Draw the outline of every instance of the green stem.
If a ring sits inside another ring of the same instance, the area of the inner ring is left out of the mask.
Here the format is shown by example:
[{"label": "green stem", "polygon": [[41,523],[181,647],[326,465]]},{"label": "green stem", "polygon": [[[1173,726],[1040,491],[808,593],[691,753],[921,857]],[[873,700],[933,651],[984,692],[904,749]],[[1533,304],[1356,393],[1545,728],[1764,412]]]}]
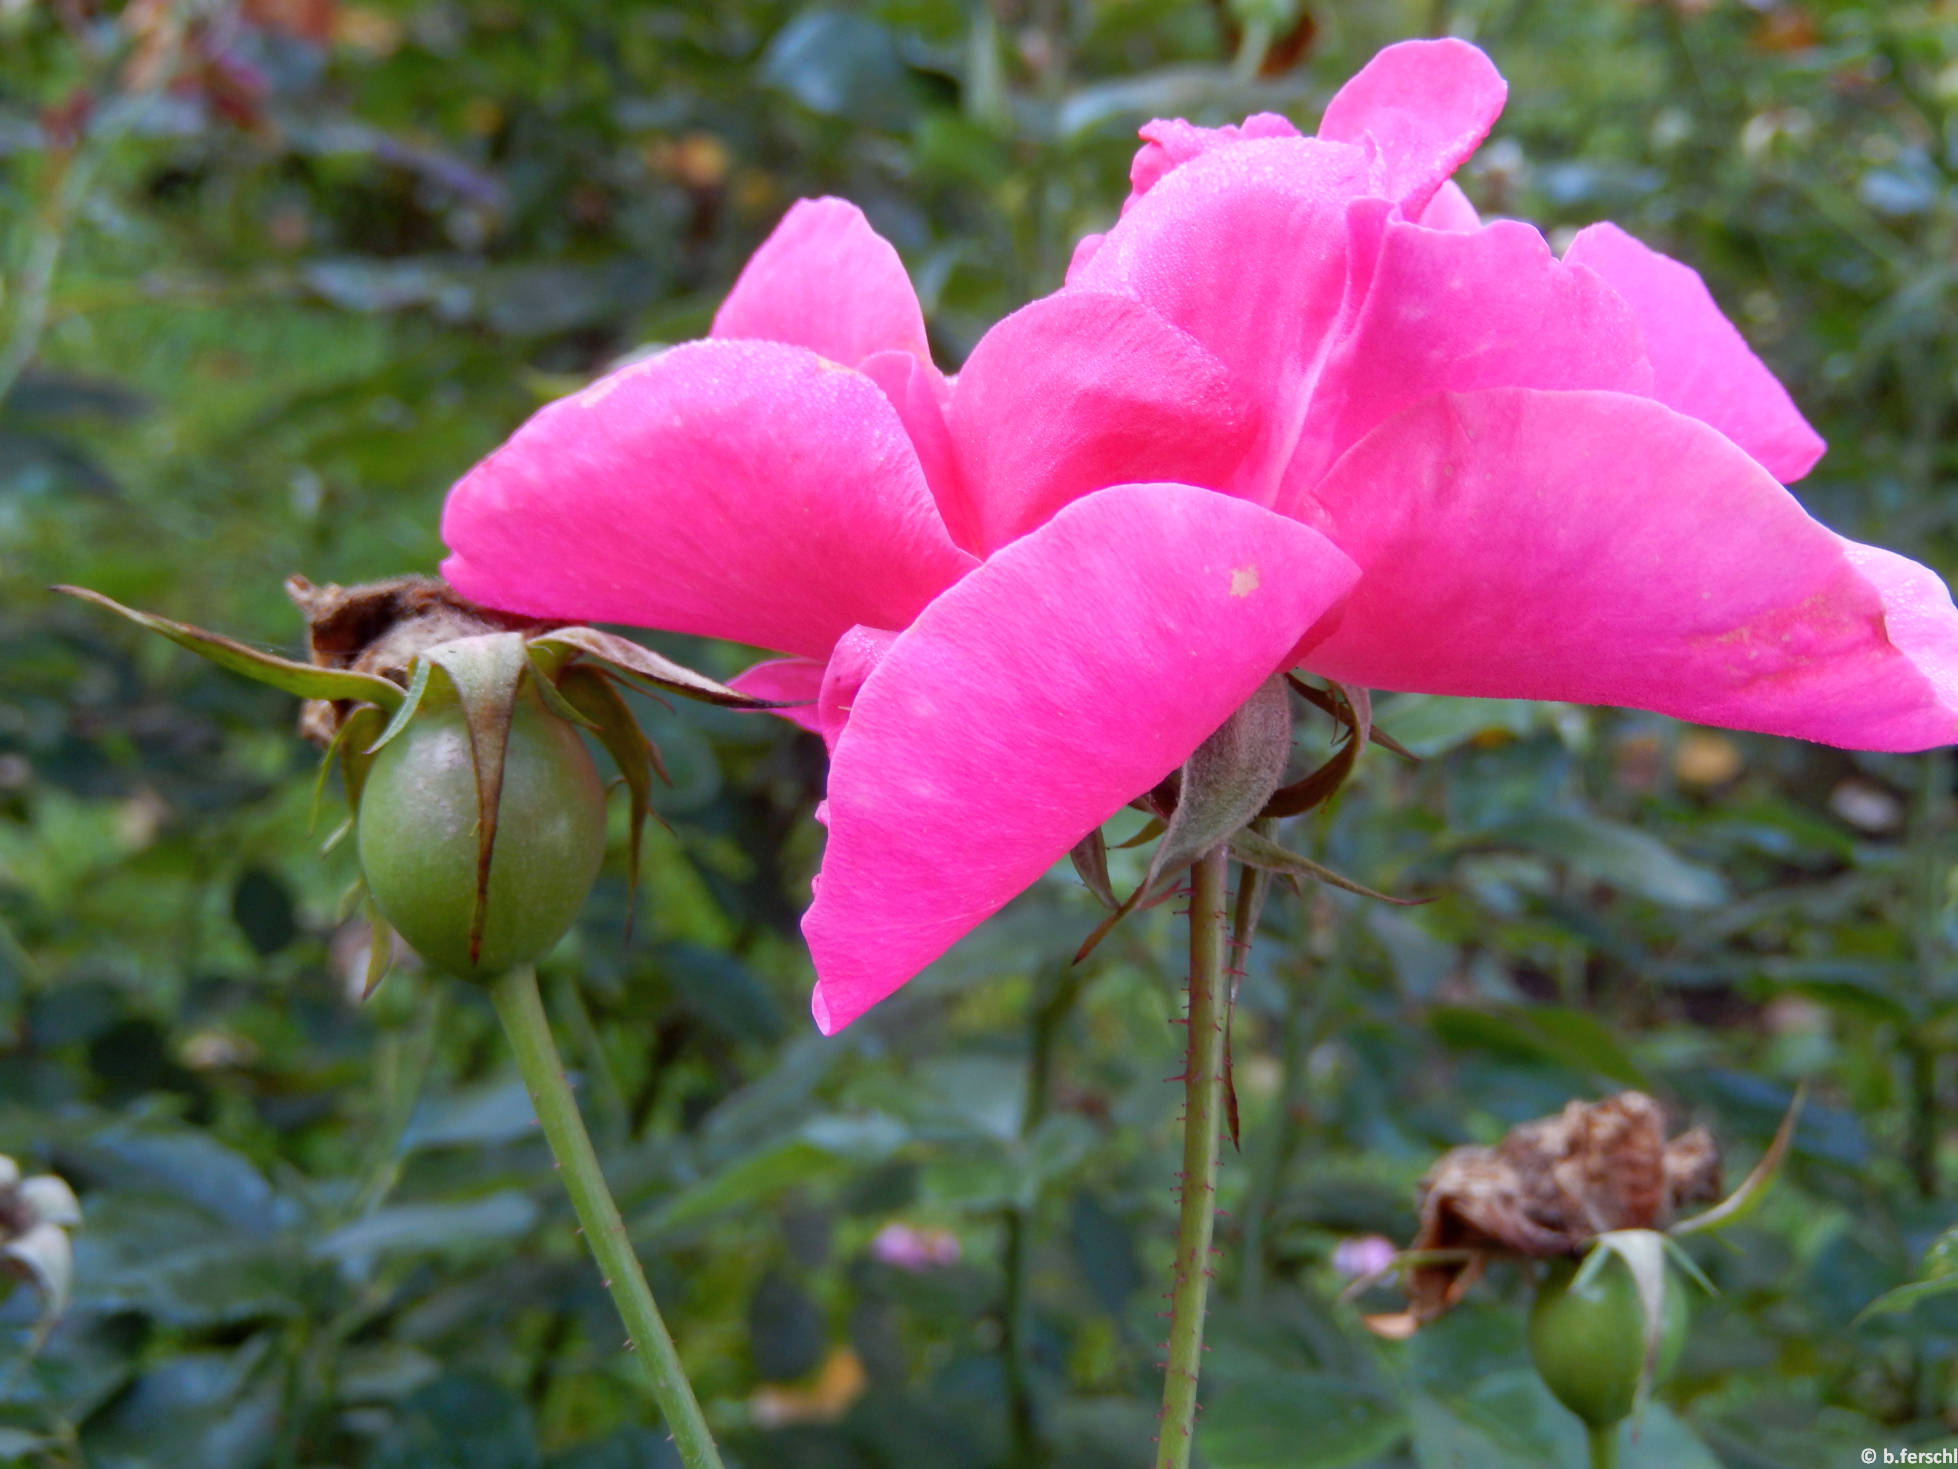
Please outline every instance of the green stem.
[{"label": "green stem", "polygon": [[626,1232],[625,1224],[607,1185],[557,1052],[531,966],[516,967],[493,984],[492,995],[541,1125],[606,1286],[629,1333],[628,1343],[644,1364],[655,1397],[686,1469],[722,1469],[722,1463]]},{"label": "green stem", "polygon": [[1615,1422],[1609,1425],[1587,1427],[1590,1469],[1617,1469],[1620,1432],[1620,1422]]},{"label": "green stem", "polygon": [[1182,1184],[1168,1353],[1156,1469],[1188,1469],[1192,1450],[1216,1204],[1215,1191],[1221,1148],[1219,1125],[1224,1048],[1225,920],[1228,854],[1221,846],[1195,862],[1189,911],[1190,963]]}]

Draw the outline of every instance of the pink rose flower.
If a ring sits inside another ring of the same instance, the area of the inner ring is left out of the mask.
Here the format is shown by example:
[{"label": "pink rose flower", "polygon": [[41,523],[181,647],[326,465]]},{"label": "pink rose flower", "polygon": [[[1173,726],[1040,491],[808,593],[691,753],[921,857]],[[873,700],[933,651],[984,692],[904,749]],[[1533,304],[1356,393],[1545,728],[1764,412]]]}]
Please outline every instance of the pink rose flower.
[{"label": "pink rose flower", "polygon": [[1295,666],[1369,688],[1607,703],[1860,748],[1917,749],[1958,740],[1958,618],[1944,585],[1926,567],[1830,533],[1786,492],[1824,447],[1691,270],[1604,224],[1583,231],[1560,261],[1529,225],[1481,222],[1450,178],[1499,113],[1506,87],[1476,48],[1447,40],[1391,46],[1340,91],[1313,139],[1268,114],[1226,130],[1151,123],[1120,221],[1078,248],[1065,288],[1001,321],[951,382],[930,364],[919,306],[894,250],[838,200],[798,203],[743,271],[706,340],[646,358],[543,410],[453,490],[444,516],[448,578],[466,595],[513,611],[714,635],[790,654],[743,675],[748,692],[809,702],[795,716],[829,744],[828,847],[805,929],[818,973],[813,1012],[825,1032],[853,1021],[1015,896],[1100,822],[1161,780],[1276,670]]}]

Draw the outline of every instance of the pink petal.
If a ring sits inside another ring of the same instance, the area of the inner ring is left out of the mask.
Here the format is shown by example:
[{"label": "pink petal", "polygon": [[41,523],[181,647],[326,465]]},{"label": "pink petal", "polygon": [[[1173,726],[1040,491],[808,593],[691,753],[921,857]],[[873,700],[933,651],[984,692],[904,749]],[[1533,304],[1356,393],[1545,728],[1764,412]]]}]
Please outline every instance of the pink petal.
[{"label": "pink petal", "polygon": [[715,317],[711,335],[717,338],[748,338],[804,346],[842,365],[855,366],[875,351],[896,350],[931,360],[921,310],[904,267],[894,248],[873,230],[857,206],[836,197],[797,201],[750,259]]},{"label": "pink petal", "polygon": [[1400,201],[1408,218],[1418,218],[1435,191],[1477,147],[1503,108],[1508,86],[1484,53],[1464,41],[1447,39],[1406,41],[1385,48],[1341,88],[1326,109],[1318,137],[1355,144],[1370,137],[1378,151],[1379,191]]},{"label": "pink petal", "polygon": [[1862,748],[1917,749],[1958,741],[1958,613],[1933,573],[1898,556],[1845,541],[1811,518],[1763,468],[1715,431],[1652,400],[1613,393],[1502,389],[1428,399],[1382,426],[1342,458],[1318,489],[1318,523],[1365,571],[1337,628],[1309,654],[1315,671],[1372,687],[1464,695],[1567,700],[1651,709],[1691,720]]},{"label": "pink petal", "polygon": [[958,377],[949,421],[976,527],[975,551],[985,554],[1045,521],[1065,503],[1108,485],[1165,480],[1208,485],[1224,483],[1256,432],[1255,410],[1222,364],[1196,341],[1130,297],[1102,292],[1068,291],[1035,302],[999,323],[978,343]]},{"label": "pink petal", "polygon": [[896,639],[860,690],[831,762],[828,844],[815,902],[803,921],[819,977],[813,1008],[819,1028],[833,1033],[889,994],[1031,883],[1097,824],[1171,771],[1278,666],[1352,581],[1355,568],[1314,531],[1247,503],[1183,485],[1117,486],[1072,503],[1039,530],[1007,546],[937,600]]},{"label": "pink petal", "polygon": [[1450,233],[1389,220],[1363,304],[1320,374],[1279,507],[1295,504],[1346,448],[1387,417],[1432,393],[1504,386],[1611,389],[1641,394],[1650,392],[1652,376],[1638,324],[1621,298],[1590,271],[1559,263],[1535,228],[1507,220],[1470,233]]},{"label": "pink petal", "polygon": [[822,727],[816,705],[821,689],[826,666],[822,661],[805,658],[787,658],[757,663],[728,681],[728,686],[756,698],[781,702],[791,707],[768,711],[812,733],[822,734]]},{"label": "pink petal", "polygon": [[1124,211],[1176,167],[1211,151],[1251,140],[1300,136],[1298,128],[1281,115],[1265,112],[1249,115],[1243,124],[1211,128],[1194,125],[1182,119],[1158,119],[1144,125],[1138,132],[1145,141],[1134,157],[1130,168],[1131,196],[1124,204]]},{"label": "pink petal", "polygon": [[1255,385],[1262,398],[1263,438],[1244,459],[1230,488],[1268,503],[1276,490],[1276,469],[1288,455],[1313,364],[1338,315],[1346,291],[1349,259],[1345,206],[1366,188],[1367,164],[1361,149],[1309,139],[1270,139],[1215,150],[1184,164],[1155,184],[1114,227],[1070,287],[1128,293],[1205,345],[1242,383]]},{"label": "pink petal", "polygon": [[1082,236],[1073,249],[1064,279],[1066,285],[1071,287],[1080,285],[1082,277],[1105,238],[1105,233],[1091,233]]},{"label": "pink petal", "polygon": [[885,351],[868,356],[857,368],[880,386],[900,418],[917,454],[934,501],[953,541],[964,549],[977,550],[976,520],[961,479],[946,417],[951,398],[951,386],[932,364],[907,352]]},{"label": "pink petal", "polygon": [[1593,269],[1626,299],[1641,322],[1655,374],[1654,397],[1719,429],[1785,483],[1803,477],[1827,447],[1802,416],[1787,393],[1720,310],[1696,270],[1649,248],[1610,222],[1581,230],[1566,252],[1565,261]]},{"label": "pink petal", "polygon": [[947,539],[905,430],[873,382],[801,348],[758,342],[709,341],[682,346],[622,368],[582,392],[545,407],[452,489],[444,511],[445,575],[464,595],[491,606],[548,618],[617,622],[724,638],[821,659],[852,625],[905,626],[932,597],[974,563]]},{"label": "pink petal", "polygon": [[858,626],[843,635],[832,654],[822,682],[819,697],[820,732],[832,753],[851,716],[856,698],[864,682],[885,656],[898,634],[889,630]]},{"label": "pink petal", "polygon": [[1481,228],[1482,222],[1478,213],[1461,188],[1451,179],[1443,183],[1420,214],[1418,222],[1426,228],[1450,231],[1471,231]]}]

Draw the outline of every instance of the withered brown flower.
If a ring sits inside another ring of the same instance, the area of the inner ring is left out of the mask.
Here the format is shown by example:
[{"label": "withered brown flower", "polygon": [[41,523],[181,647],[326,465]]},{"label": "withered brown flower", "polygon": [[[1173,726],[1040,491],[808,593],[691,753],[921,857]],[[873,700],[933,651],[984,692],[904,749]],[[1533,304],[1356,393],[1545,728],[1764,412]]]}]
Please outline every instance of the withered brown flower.
[{"label": "withered brown flower", "polygon": [[1494,1146],[1463,1146],[1446,1153],[1421,1184],[1420,1225],[1409,1253],[1417,1257],[1406,1274],[1410,1308],[1404,1313],[1369,1318],[1368,1324],[1384,1335],[1403,1336],[1450,1309],[1480,1276],[1489,1258],[1577,1256],[1598,1236],[1617,1229],[1667,1229],[1683,1204],[1716,1199],[1720,1191],[1720,1158],[1712,1135],[1697,1126],[1667,1141],[1663,1110],[1652,1098],[1632,1090],[1592,1103],[1573,1101],[1555,1116],[1520,1124]]}]

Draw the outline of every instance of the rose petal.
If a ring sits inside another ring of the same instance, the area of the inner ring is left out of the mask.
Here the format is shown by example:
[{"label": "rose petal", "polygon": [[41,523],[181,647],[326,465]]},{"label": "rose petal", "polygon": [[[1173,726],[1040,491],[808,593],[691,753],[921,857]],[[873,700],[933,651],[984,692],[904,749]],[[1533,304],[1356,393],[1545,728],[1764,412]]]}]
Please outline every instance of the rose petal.
[{"label": "rose petal", "polygon": [[1386,226],[1363,305],[1330,354],[1319,377],[1279,506],[1297,503],[1345,448],[1402,408],[1433,393],[1505,386],[1540,388],[1599,388],[1646,394],[1653,378],[1638,325],[1622,299],[1590,271],[1560,263],[1534,228],[1507,220],[1470,233],[1445,232],[1392,220]]},{"label": "rose petal", "polygon": [[1426,228],[1450,231],[1472,231],[1482,227],[1480,216],[1461,188],[1451,179],[1443,183],[1419,215],[1419,223]]},{"label": "rose petal", "polygon": [[909,436],[941,516],[953,541],[966,550],[977,550],[978,542],[975,519],[961,480],[946,418],[951,398],[951,386],[933,365],[906,352],[886,351],[867,356],[858,369],[878,384],[895,409]]},{"label": "rose petal", "polygon": [[1261,396],[1261,439],[1242,459],[1229,489],[1267,503],[1276,495],[1276,472],[1289,454],[1307,383],[1322,344],[1337,322],[1348,277],[1347,203],[1365,191],[1366,155],[1351,146],[1308,139],[1270,139],[1212,151],[1175,169],[1133,205],[1078,275],[1081,288],[1127,293],[1193,337]]},{"label": "rose petal", "polygon": [[1714,430],[1653,400],[1612,393],[1497,390],[1430,399],[1382,425],[1346,455],[1317,489],[1317,521],[1365,570],[1336,630],[1309,654],[1312,669],[1347,683],[1446,694],[1567,700],[1651,709],[1687,719],[1859,748],[1913,750],[1958,741],[1958,615],[1936,575],[1900,557],[1845,541],[1812,519],[1764,469]]},{"label": "rose petal", "polygon": [[1599,223],[1580,231],[1566,252],[1565,261],[1593,269],[1628,302],[1641,323],[1654,371],[1655,398],[1720,430],[1785,483],[1799,479],[1811,469],[1827,447],[1792,403],[1789,395],[1720,310],[1696,270],[1651,249],[1613,224]]},{"label": "rose petal", "polygon": [[876,351],[899,350],[930,361],[922,313],[910,280],[895,249],[871,227],[860,210],[845,200],[827,197],[797,201],[750,259],[714,319],[712,337],[768,340],[802,346],[843,365],[854,366]]},{"label": "rose petal", "polygon": [[819,1027],[832,1033],[886,996],[1032,882],[1102,820],[1171,771],[1271,674],[1352,581],[1351,564],[1314,531],[1242,501],[1184,485],[1117,486],[1071,503],[1039,530],[1009,545],[935,602],[895,640],[859,691],[833,757],[828,795],[829,839],[816,899],[803,924],[820,976],[813,1008]]},{"label": "rose petal", "polygon": [[1477,147],[1502,111],[1508,87],[1484,52],[1462,40],[1409,40],[1385,48],[1339,90],[1326,109],[1318,134],[1322,139],[1357,143],[1370,137],[1377,149],[1377,189],[1400,201],[1407,217],[1418,218],[1437,189]]},{"label": "rose petal", "polygon": [[1105,233],[1091,233],[1082,236],[1073,249],[1064,279],[1065,286],[1073,287],[1080,286],[1089,264],[1105,239]]},{"label": "rose petal", "polygon": [[825,662],[807,658],[789,658],[759,662],[728,681],[728,687],[756,698],[780,702],[789,706],[768,711],[812,733],[822,734],[822,726],[816,705],[826,668]]},{"label": "rose petal", "polygon": [[839,641],[829,660],[819,695],[820,732],[832,753],[850,718],[856,697],[865,681],[886,655],[897,634],[889,630],[859,626],[850,630]]},{"label": "rose petal", "polygon": [[1208,152],[1258,139],[1300,136],[1298,128],[1281,115],[1265,112],[1249,115],[1242,124],[1217,127],[1196,126],[1182,119],[1155,119],[1138,130],[1145,144],[1135,155],[1130,166],[1131,196],[1123,205],[1124,212],[1173,169]]},{"label": "rose petal", "polygon": [[1069,291],[1037,301],[1002,321],[981,339],[958,376],[949,422],[976,529],[972,548],[983,555],[1045,521],[1065,503],[1108,485],[1166,480],[1202,485],[1227,482],[1256,431],[1255,410],[1222,363],[1191,338],[1130,297],[1102,292]]},{"label": "rose petal", "polygon": [[442,532],[452,552],[442,571],[462,594],[490,606],[542,617],[625,623],[724,638],[821,659],[852,625],[905,626],[935,594],[974,563],[947,538],[905,431],[885,397],[870,380],[797,347],[757,342],[710,341],[682,346],[615,372],[583,392],[545,407],[450,491]]}]

